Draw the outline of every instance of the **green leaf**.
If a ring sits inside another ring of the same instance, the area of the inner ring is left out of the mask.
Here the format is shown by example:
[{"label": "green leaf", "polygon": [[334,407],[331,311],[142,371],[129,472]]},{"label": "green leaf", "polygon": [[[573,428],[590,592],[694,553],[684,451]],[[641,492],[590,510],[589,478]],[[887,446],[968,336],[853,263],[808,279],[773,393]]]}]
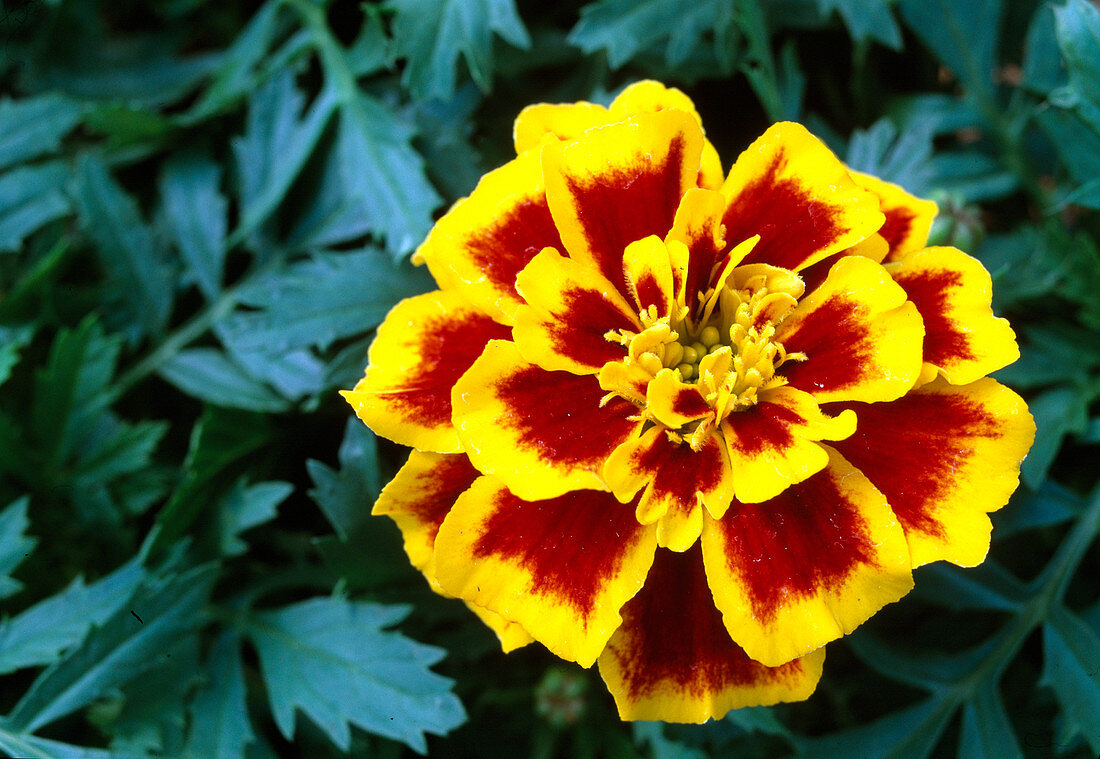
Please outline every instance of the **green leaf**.
[{"label": "green leaf", "polygon": [[38,603],[14,617],[0,619],[0,675],[22,668],[54,663],[63,652],[83,639],[91,627],[102,625],[125,605],[145,576],[140,560],[136,558],[98,581],[86,586],[80,576],[61,592]]},{"label": "green leaf", "polygon": [[700,45],[704,31],[713,31],[720,50],[735,31],[733,15],[724,3],[713,0],[640,0],[599,0],[583,6],[580,19],[567,38],[569,43],[577,46],[587,53],[605,50],[610,68],[617,69],[651,47],[666,42],[666,57],[670,65],[677,65],[686,60],[688,52]]},{"label": "green leaf", "polygon": [[29,525],[27,514],[29,497],[24,496],[9,504],[0,514],[0,598],[4,598],[13,594],[22,588],[22,584],[9,576],[15,568],[32,552],[37,544],[37,539],[24,534]]},{"label": "green leaf", "polygon": [[365,236],[371,229],[365,202],[360,198],[351,195],[345,190],[340,152],[331,148],[326,154],[323,169],[315,187],[310,187],[310,203],[295,224],[285,243],[290,251],[312,251],[353,241]]},{"label": "green leaf", "polygon": [[0,325],[0,385],[4,384],[11,375],[12,370],[18,362],[20,357],[20,352],[31,340],[36,329],[34,324],[26,324],[22,325]]},{"label": "green leaf", "polygon": [[346,193],[364,209],[371,230],[385,241],[386,247],[398,260],[420,243],[432,226],[432,213],[442,200],[425,178],[423,158],[411,146],[414,129],[407,119],[394,114],[388,107],[364,94],[354,93],[344,102],[338,127],[336,148]]},{"label": "green leaf", "polygon": [[114,688],[124,685],[156,664],[159,655],[182,636],[202,623],[201,611],[214,581],[212,568],[199,568],[158,584],[150,584],[140,589],[127,608],[117,612],[101,627],[94,629],[79,647],[60,662],[44,671],[34,682],[6,719],[7,728],[30,733],[85,706]]},{"label": "green leaf", "polygon": [[949,700],[929,698],[914,706],[892,713],[867,725],[837,732],[818,738],[796,740],[797,756],[806,759],[847,759],[851,757],[894,759],[925,759],[934,749],[956,708]]},{"label": "green leaf", "polygon": [[1054,8],[1052,4],[1044,4],[1036,10],[1029,27],[1025,43],[1022,86],[1044,96],[1048,95],[1051,91],[1066,84],[1067,77],[1056,34]]},{"label": "green leaf", "polygon": [[54,162],[33,166],[22,166],[0,174],[0,252],[18,251],[27,237],[48,223],[67,215],[71,209],[69,200],[63,189],[68,178],[68,172],[62,164]]},{"label": "green leaf", "polygon": [[859,659],[883,676],[934,693],[943,689],[946,684],[956,681],[970,668],[971,663],[978,655],[971,651],[951,656],[913,649],[899,641],[895,643],[882,640],[863,630],[844,637],[846,643]]},{"label": "green leaf", "polygon": [[131,424],[117,420],[113,415],[104,414],[99,417],[95,427],[87,430],[91,435],[85,442],[71,471],[71,477],[76,482],[105,482],[123,475],[141,471],[149,465],[153,453],[170,426],[164,421],[144,421]]},{"label": "green leaf", "polygon": [[240,641],[236,632],[224,632],[214,642],[202,670],[207,680],[190,704],[191,724],[183,755],[187,759],[238,759],[244,756],[246,747],[256,739],[247,712],[245,679],[240,659]]},{"label": "green leaf", "polygon": [[1062,607],[1055,607],[1043,629],[1043,646],[1045,661],[1041,682],[1052,688],[1066,718],[1074,728],[1074,732],[1083,735],[1094,753],[1100,753],[1100,722],[1095,718],[1100,712],[1100,638],[1079,618]]},{"label": "green leaf", "polygon": [[492,32],[496,33],[515,47],[526,48],[531,44],[528,34],[515,8],[514,0],[389,0],[385,7],[393,11],[394,56],[407,59],[402,82],[417,100],[450,98],[454,91],[458,58],[462,57],[474,82],[484,92],[491,91],[494,66]]},{"label": "green leaf", "polygon": [[376,326],[398,300],[425,291],[430,287],[430,280],[423,270],[408,265],[394,266],[374,249],[345,253],[319,253],[309,259],[259,277],[240,291],[238,301],[256,310],[235,312],[221,324],[232,346],[240,350],[255,350],[267,353],[279,353],[298,347],[312,346],[324,350],[335,340],[360,334]]},{"label": "green leaf", "polygon": [[446,654],[442,650],[413,642],[399,633],[383,631],[406,617],[409,608],[346,601],[338,598],[317,598],[251,617],[246,628],[258,654],[275,722],[288,741],[295,735],[295,708],[301,709],[343,752],[348,750],[351,738],[349,724],[405,743],[420,753],[426,752],[425,732],[442,736],[465,721],[465,713],[458,699],[450,691],[451,681],[428,670]]},{"label": "green leaf", "polygon": [[[1056,34],[1069,77],[1068,94],[1100,108],[1100,10],[1086,0],[1069,0],[1063,5],[1053,7]],[[1094,128],[1100,127],[1100,123],[1093,123]]]},{"label": "green leaf", "polygon": [[243,532],[268,521],[276,516],[278,507],[294,490],[294,486],[287,482],[275,481],[261,482],[247,487],[241,480],[224,496],[219,514],[220,522],[221,552],[227,556],[243,555],[249,546],[238,536]]},{"label": "green leaf", "polygon": [[1087,412],[1088,398],[1075,388],[1056,388],[1044,392],[1030,401],[1029,409],[1035,420],[1037,430],[1035,442],[1021,468],[1022,479],[1029,488],[1037,489],[1043,481],[1061,446],[1063,439],[1066,435],[1084,430],[1088,420]]},{"label": "green leaf", "polygon": [[29,735],[8,733],[0,723],[0,750],[9,752],[9,756],[31,759],[148,759],[148,754],[124,752],[79,746]]},{"label": "green leaf", "polygon": [[1023,754],[995,683],[985,679],[978,688],[974,698],[963,705],[962,725],[958,755],[959,759],[1023,759]]},{"label": "green leaf", "polygon": [[1000,162],[991,156],[972,150],[940,152],[930,159],[929,165],[935,177],[932,182],[934,188],[958,195],[966,203],[983,202],[1003,197],[1015,191],[1019,181],[1016,175],[1004,168]]},{"label": "green leaf", "polygon": [[849,167],[899,185],[918,196],[927,192],[933,179],[933,173],[929,161],[933,154],[933,142],[935,123],[931,118],[918,118],[911,119],[900,132],[889,118],[880,119],[865,130],[856,130],[852,135],[845,160]]},{"label": "green leaf", "polygon": [[81,109],[79,105],[57,93],[49,93],[35,97],[16,100],[5,98],[0,101],[0,171],[7,168],[56,151],[62,139],[80,121]]},{"label": "green leaf", "polygon": [[373,433],[355,417],[348,420],[339,453],[340,470],[336,471],[316,460],[308,460],[305,465],[315,485],[309,494],[321,509],[340,538],[346,541],[369,516],[369,506],[377,498],[380,488],[377,440]]},{"label": "green leaf", "polygon": [[221,290],[226,250],[226,218],[227,202],[220,192],[221,167],[205,156],[187,156],[169,161],[165,166],[160,183],[163,212],[167,227],[188,268],[188,272],[206,297],[212,300]]},{"label": "green leaf", "polygon": [[987,96],[992,92],[994,68],[996,64],[1002,6],[1001,0],[971,0],[967,2],[955,2],[951,0],[900,0],[900,10],[905,21],[927,47],[931,49],[944,64],[949,67],[965,86],[981,96]]},{"label": "green leaf", "polygon": [[[1085,502],[1082,497],[1048,478],[1036,492],[1020,491],[1012,498],[1007,506],[994,517],[994,541],[1024,530],[1064,523],[1078,517],[1085,507]],[[967,574],[975,570],[966,570]]]},{"label": "green leaf", "polygon": [[262,412],[279,412],[287,410],[290,405],[287,400],[261,381],[255,378],[245,369],[220,350],[213,348],[194,348],[181,351],[168,360],[157,370],[160,376],[186,394],[218,406]]},{"label": "green leaf", "polygon": [[858,43],[866,39],[875,39],[893,50],[900,50],[902,46],[901,32],[890,10],[891,4],[890,0],[818,0],[819,7],[824,15],[836,9],[843,19],[853,40]]},{"label": "green leaf", "polygon": [[634,741],[648,747],[654,759],[706,759],[706,753],[699,749],[687,746],[666,737],[664,723],[639,721],[632,724]]},{"label": "green leaf", "polygon": [[107,279],[108,292],[120,302],[121,316],[132,341],[161,332],[171,313],[174,294],[172,271],[162,259],[160,250],[151,231],[140,216],[136,203],[113,179],[102,161],[93,154],[87,154],[77,165],[76,197],[83,226],[93,240]]},{"label": "green leaf", "polygon": [[[976,567],[964,569],[944,564],[932,564],[921,568],[916,576],[918,580],[914,593],[929,602],[955,609],[985,609],[1014,612],[1027,600],[1027,591],[1021,582],[991,559]],[[994,534],[1001,528],[1000,523],[995,523]]]},{"label": "green leaf", "polygon": [[292,72],[285,70],[259,87],[250,99],[244,134],[232,142],[240,185],[240,221],[236,235],[249,235],[259,227],[278,207],[313,151],[337,105],[333,92],[328,89],[322,91],[308,109],[304,110],[304,98],[295,84]]},{"label": "green leaf", "polygon": [[452,200],[469,195],[485,172],[480,155],[470,142],[475,128],[474,113],[481,104],[480,94],[472,85],[459,89],[450,100],[419,101],[415,108],[416,123],[420,138],[419,148],[424,155],[428,174],[437,187],[441,188],[447,198]]}]

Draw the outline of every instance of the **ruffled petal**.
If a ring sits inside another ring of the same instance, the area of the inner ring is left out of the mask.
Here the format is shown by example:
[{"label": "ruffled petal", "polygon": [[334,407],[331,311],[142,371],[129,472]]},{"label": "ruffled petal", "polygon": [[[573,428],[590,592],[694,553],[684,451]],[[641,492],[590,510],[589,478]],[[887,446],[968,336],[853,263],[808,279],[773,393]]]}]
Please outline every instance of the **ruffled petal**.
[{"label": "ruffled petal", "polygon": [[614,286],[587,265],[560,255],[552,249],[546,249],[536,256],[518,276],[516,287],[528,303],[517,310],[513,338],[526,360],[550,370],[562,370],[580,374],[595,374],[606,362],[624,359],[626,352],[625,347],[604,337],[610,331],[638,331],[640,327],[635,311]]},{"label": "ruffled petal", "polygon": [[682,194],[695,184],[703,138],[700,127],[690,115],[680,110],[668,110],[641,115],[587,132],[581,140],[569,143],[548,143],[543,150],[543,165],[550,209],[570,257],[592,265],[627,295],[622,265],[624,249],[632,242],[653,235],[663,238],[671,228]]},{"label": "ruffled petal", "polygon": [[568,104],[552,104],[542,103],[525,107],[515,119],[513,133],[516,154],[521,154],[540,146],[547,137],[551,136],[560,140],[574,140],[580,137],[589,129],[611,123],[613,117],[604,106],[582,101]]},{"label": "ruffled petal", "polygon": [[470,196],[457,202],[436,224],[425,243],[417,250],[417,258],[426,262],[432,274],[443,289],[456,288],[470,301],[502,323],[511,324],[516,310],[522,302],[515,289],[516,276],[536,254],[548,246],[562,251],[562,242],[547,204],[539,151],[531,151],[484,175]]},{"label": "ruffled petal", "polygon": [[802,352],[807,358],[803,361],[788,361],[779,369],[793,387],[810,392],[820,402],[835,400],[885,401],[901,397],[917,381],[921,367],[921,350],[924,331],[920,315],[913,303],[907,303],[905,291],[893,281],[882,266],[861,256],[845,256],[834,265],[824,283],[813,292],[804,297],[777,330],[776,337],[788,352]]},{"label": "ruffled petal", "polygon": [[439,531],[436,550],[436,575],[445,590],[519,623],[556,655],[591,667],[621,620],[619,609],[641,588],[656,550],[655,527],[638,524],[632,504],[620,504],[609,494],[596,491],[575,491],[553,499],[529,501],[514,496],[498,479],[484,476],[460,497]]},{"label": "ruffled petal", "polygon": [[659,317],[666,316],[672,313],[675,301],[673,269],[669,249],[659,237],[649,237],[629,244],[624,253],[623,265],[624,273],[629,292],[638,311],[647,311],[652,305]]},{"label": "ruffled petal", "polygon": [[376,433],[401,444],[427,451],[456,452],[462,449],[451,419],[451,390],[456,381],[474,362],[489,340],[509,337],[509,331],[452,291],[435,291],[401,301],[388,314],[369,350],[369,361],[365,375],[352,390],[341,393],[362,420]]},{"label": "ruffled petal", "polygon": [[954,248],[933,247],[909,255],[897,263],[885,266],[921,314],[925,327],[922,380],[927,381],[940,374],[953,384],[962,385],[972,382],[1016,361],[1020,354],[1013,330],[1005,319],[994,317],[991,306],[992,290],[991,277],[979,261]]},{"label": "ruffled petal", "polygon": [[714,416],[714,412],[701,393],[698,384],[685,382],[678,371],[671,369],[663,369],[650,381],[646,389],[647,412],[663,424],[673,429],[678,428],[691,422]]},{"label": "ruffled petal", "polygon": [[670,243],[674,241],[684,244],[687,250],[687,256],[683,263],[673,268],[680,275],[676,283],[678,301],[694,309],[701,295],[710,287],[712,271],[725,255],[725,240],[722,216],[726,206],[726,199],[720,192],[702,189],[690,189],[683,197],[677,210],[673,226],[665,240]]},{"label": "ruffled petal", "polygon": [[807,481],[790,487],[779,496],[760,504],[733,504],[721,520],[705,519],[702,544],[706,572],[715,602],[733,639],[754,659],[770,666],[781,665],[848,633],[888,603],[901,599],[913,586],[905,537],[882,494],[863,476],[833,450],[828,467]]},{"label": "ruffled petal", "polygon": [[816,441],[842,439],[852,434],[856,427],[855,413],[843,413],[836,417],[825,416],[811,395],[787,386],[766,391],[756,406],[731,414],[722,422],[721,428],[735,475],[733,484],[735,496],[742,503],[757,503],[775,497],[789,486],[803,481],[820,471],[828,464],[828,453]]},{"label": "ruffled petal", "polygon": [[900,400],[882,404],[843,404],[857,413],[858,427],[855,434],[835,447],[884,494],[906,534],[914,568],[939,559],[963,566],[975,566],[983,561],[989,548],[991,525],[986,513],[1002,508],[1018,485],[1019,466],[1034,440],[1035,426],[1023,400],[1014,392],[987,377],[965,386],[954,386],[941,379],[912,392]]},{"label": "ruffled petal", "polygon": [[771,127],[737,158],[721,190],[729,200],[724,218],[727,246],[734,246],[758,233],[762,239],[745,259],[745,263],[766,263],[796,271],[858,243],[881,227],[884,221],[876,196],[856,186],[843,165],[824,144],[799,124],[779,123]]},{"label": "ruffled petal", "polygon": [[719,438],[713,434],[706,437],[698,450],[693,450],[686,440],[674,441],[663,427],[653,426],[642,435],[619,446],[608,458],[603,477],[620,501],[629,502],[644,486],[644,491],[637,507],[636,519],[645,524],[661,521],[658,537],[659,545],[678,551],[687,550],[699,536],[702,526],[702,509],[704,505],[713,514],[723,514],[733,497],[732,480],[729,458]]},{"label": "ruffled petal", "polygon": [[806,699],[813,693],[822,672],[824,648],[773,669],[753,660],[730,638],[710,593],[698,549],[681,554],[659,550],[643,589],[622,608],[623,623],[610,640],[599,660],[599,671],[612,694],[622,719],[699,723],[709,719],[720,719],[731,709]]},{"label": "ruffled petal", "polygon": [[465,450],[478,470],[501,478],[515,494],[527,499],[552,498],[571,490],[586,488],[607,490],[600,476],[606,457],[621,443],[635,435],[642,423],[633,404],[620,398],[613,398],[601,407],[600,403],[605,393],[594,376],[580,376],[565,372],[550,372],[524,360],[514,343],[494,340],[456,385],[452,397],[455,421]]},{"label": "ruffled petal", "polygon": [[867,174],[852,171],[850,176],[860,186],[874,193],[879,199],[880,208],[886,219],[878,232],[889,246],[885,261],[896,261],[908,254],[925,247],[931,226],[938,210],[935,202],[915,197],[897,185]]}]

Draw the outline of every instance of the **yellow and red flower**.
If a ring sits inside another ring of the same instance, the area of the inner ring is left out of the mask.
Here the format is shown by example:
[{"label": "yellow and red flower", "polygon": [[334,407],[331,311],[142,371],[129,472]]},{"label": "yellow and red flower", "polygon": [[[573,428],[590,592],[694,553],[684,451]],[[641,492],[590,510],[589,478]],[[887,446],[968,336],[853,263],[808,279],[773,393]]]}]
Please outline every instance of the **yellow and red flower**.
[{"label": "yellow and red flower", "polygon": [[608,109],[587,103],[530,106],[515,121],[516,159],[491,172],[441,219],[418,251],[441,289],[398,303],[378,330],[364,378],[345,397],[373,430],[415,450],[374,507],[401,527],[410,559],[437,591],[463,599],[500,637],[505,651],[536,639],[558,656],[600,669],[624,719],[705,720],[737,707],[807,698],[821,675],[825,646],[913,588],[912,568],[938,559],[972,567],[989,549],[990,513],[1006,503],[1035,432],[1032,420],[1019,396],[985,376],[1019,357],[1014,333],[991,309],[991,278],[978,261],[953,248],[925,247],[935,206],[877,178],[854,173],[797,123],[777,123],[744,151],[726,175],[689,98],[652,81],[629,86]]}]

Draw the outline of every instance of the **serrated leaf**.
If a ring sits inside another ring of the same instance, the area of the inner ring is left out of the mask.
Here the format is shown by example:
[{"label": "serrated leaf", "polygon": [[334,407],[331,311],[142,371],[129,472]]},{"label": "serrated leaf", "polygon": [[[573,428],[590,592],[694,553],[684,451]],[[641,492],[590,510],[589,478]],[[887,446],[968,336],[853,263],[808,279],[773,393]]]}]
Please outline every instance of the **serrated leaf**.
[{"label": "serrated leaf", "polygon": [[30,342],[36,330],[35,324],[25,324],[23,325],[0,325],[0,385],[7,381],[14,366],[18,363],[20,356],[20,351]]},{"label": "serrated leaf", "polygon": [[24,535],[30,523],[26,515],[30,497],[24,496],[9,504],[0,514],[0,599],[9,596],[21,589],[22,584],[10,577],[11,572],[32,552],[37,544],[37,538]]},{"label": "serrated leaf", "polygon": [[[1014,612],[1028,599],[1026,588],[1020,581],[991,559],[976,567],[963,570],[953,566],[941,564],[932,564],[921,568],[914,594],[930,602],[955,609],[972,608]],[[995,534],[1000,528],[999,522],[995,527]]]},{"label": "serrated leaf", "polygon": [[252,232],[276,210],[315,148],[338,102],[331,89],[323,89],[307,110],[301,93],[295,84],[292,71],[285,70],[258,88],[250,99],[244,135],[232,141],[240,184],[240,219],[237,234]]},{"label": "serrated leaf", "polygon": [[901,0],[899,4],[902,15],[908,25],[928,48],[970,89],[988,94],[992,89],[1002,11],[1002,0],[972,0],[962,3],[951,0]]},{"label": "serrated leaf", "polygon": [[407,264],[395,266],[377,251],[368,249],[346,253],[319,253],[306,260],[260,277],[239,292],[239,302],[257,310],[236,312],[221,323],[231,344],[240,350],[253,350],[277,354],[296,348],[310,346],[324,350],[335,340],[360,334],[376,326],[397,301],[430,288],[430,280],[424,272]]},{"label": "serrated leaf", "polygon": [[852,134],[845,161],[852,169],[873,175],[903,187],[913,194],[921,195],[927,192],[933,177],[932,167],[927,163],[933,154],[933,141],[935,124],[932,119],[918,117],[910,121],[900,131],[889,118],[882,118],[866,130],[857,130]]},{"label": "serrated leaf", "polygon": [[470,142],[475,128],[474,113],[481,103],[480,93],[472,85],[458,89],[450,99],[418,102],[415,106],[416,125],[421,136],[420,149],[424,156],[429,177],[448,199],[456,199],[469,195],[485,172],[481,162],[481,157]]},{"label": "serrated leaf", "polygon": [[1043,627],[1044,668],[1041,682],[1052,688],[1066,718],[1077,733],[1082,734],[1094,753],[1100,753],[1100,722],[1096,718],[1100,711],[1100,638],[1084,622],[1063,607],[1057,607],[1051,613],[1048,621]]},{"label": "serrated leaf", "polygon": [[350,195],[345,189],[340,153],[334,148],[327,151],[323,169],[315,187],[310,188],[310,202],[295,224],[286,241],[286,247],[292,251],[312,251],[349,242],[365,236],[371,228],[366,207],[367,203],[361,198]]},{"label": "serrated leaf", "polygon": [[48,93],[36,97],[14,100],[7,98],[0,100],[0,170],[57,151],[62,138],[80,121],[81,109],[78,104],[57,93]]},{"label": "serrated leaf", "polygon": [[394,56],[407,59],[402,81],[417,100],[449,98],[454,92],[458,58],[462,57],[473,80],[482,91],[491,91],[494,66],[492,33],[496,33],[515,47],[526,48],[531,44],[528,34],[515,8],[514,0],[389,0],[386,6],[394,12]]},{"label": "serrated leaf", "polygon": [[64,189],[69,174],[63,164],[54,162],[33,166],[21,166],[0,174],[0,252],[18,251],[27,237],[45,225],[68,214],[72,208]]},{"label": "serrated leaf", "polygon": [[934,176],[932,183],[934,187],[957,195],[966,203],[974,203],[992,200],[1003,197],[1015,191],[1019,182],[1017,176],[1003,167],[995,158],[973,150],[948,151],[935,154],[928,162]]},{"label": "serrated leaf", "polygon": [[399,117],[383,104],[364,94],[354,93],[343,104],[338,127],[336,148],[342,170],[343,184],[348,195],[356,200],[366,212],[370,229],[385,242],[386,247],[397,260],[420,243],[432,225],[432,213],[442,201],[426,178],[423,158],[410,145],[415,130],[408,121]]},{"label": "serrated leaf", "polygon": [[639,721],[632,724],[634,741],[637,743],[648,746],[654,759],[706,759],[706,753],[699,749],[685,745],[670,739],[664,733],[665,723]]},{"label": "serrated leaf", "polygon": [[[1069,0],[1063,5],[1053,7],[1056,34],[1069,77],[1069,87],[1076,96],[1096,106],[1100,106],[1100,10],[1086,0]],[[1093,123],[1094,128],[1100,128],[1100,123]]]},{"label": "serrated leaf", "polygon": [[114,181],[101,159],[89,153],[77,165],[76,197],[83,226],[93,241],[107,279],[108,292],[119,301],[121,312],[132,340],[161,332],[171,312],[174,295],[172,272],[163,259],[152,232],[141,217],[135,201]]},{"label": "serrated leaf", "polygon": [[198,692],[190,704],[191,724],[183,754],[186,759],[238,759],[243,756],[247,746],[255,740],[247,710],[244,675],[240,659],[240,642],[236,632],[223,632],[212,646],[202,670],[207,680]]},{"label": "serrated leaf", "polygon": [[148,759],[148,754],[143,754],[79,746],[29,735],[9,733],[0,724],[0,749],[15,757],[26,757],[30,759]]},{"label": "serrated leaf", "polygon": [[1020,491],[1012,498],[1007,506],[995,516],[993,538],[997,540],[1017,533],[1024,530],[1064,523],[1077,517],[1085,508],[1085,501],[1081,496],[1048,478],[1035,492]]},{"label": "serrated leaf", "polygon": [[1021,467],[1021,476],[1025,484],[1036,490],[1043,481],[1061,446],[1063,438],[1069,434],[1083,430],[1088,420],[1087,411],[1088,399],[1075,388],[1056,388],[1042,393],[1030,401],[1029,409],[1035,420],[1037,430],[1035,443]]},{"label": "serrated leaf", "polygon": [[837,732],[818,738],[796,740],[797,756],[806,759],[848,759],[852,757],[894,759],[925,759],[932,751],[956,709],[948,700],[929,698],[916,705],[890,714],[867,725]]},{"label": "serrated leaf", "polygon": [[168,429],[168,423],[163,421],[143,421],[131,424],[117,420],[113,415],[103,414],[98,419],[94,428],[88,430],[89,437],[72,468],[71,477],[75,482],[86,481],[106,482],[122,475],[137,472],[148,466],[152,455]]},{"label": "serrated leaf", "polygon": [[61,592],[42,601],[13,617],[0,619],[0,675],[26,667],[53,664],[64,651],[82,640],[92,626],[102,625],[126,604],[146,575],[139,559],[134,559],[98,581],[86,586],[80,576]]},{"label": "serrated leaf", "polygon": [[900,50],[902,46],[901,32],[891,12],[891,0],[817,0],[822,13],[827,14],[835,9],[843,19],[853,40],[857,43],[865,39],[875,39],[893,50]]},{"label": "serrated leaf", "polygon": [[934,693],[941,690],[944,685],[957,680],[972,668],[974,660],[980,657],[981,649],[972,649],[953,656],[913,649],[900,642],[884,641],[863,629],[853,634],[845,637],[845,641],[858,658],[877,672],[893,680]]},{"label": "serrated leaf", "polygon": [[301,709],[343,752],[348,750],[351,738],[349,724],[405,743],[420,753],[426,752],[425,733],[442,735],[466,721],[462,705],[450,691],[451,681],[427,669],[446,655],[443,650],[413,642],[399,633],[384,631],[408,615],[408,608],[353,602],[337,598],[316,598],[272,612],[254,614],[247,623],[248,634],[257,650],[275,722],[288,740],[295,734],[295,709]]},{"label": "serrated leaf", "polygon": [[163,214],[169,231],[199,289],[211,300],[221,289],[226,249],[226,219],[227,203],[220,191],[221,167],[206,156],[187,156],[173,159],[166,163],[160,182]]},{"label": "serrated leaf", "polygon": [[124,685],[156,662],[157,656],[183,635],[203,623],[201,612],[215,578],[211,568],[199,568],[157,585],[151,585],[140,589],[126,609],[118,611],[101,627],[94,629],[85,639],[82,645],[57,664],[47,669],[39,676],[12,710],[6,721],[8,728],[29,733],[85,706],[114,688]]},{"label": "serrated leaf", "polygon": [[978,688],[974,698],[964,703],[958,755],[959,759],[1023,759],[1023,754],[995,683],[986,679]]},{"label": "serrated leaf", "polygon": [[357,419],[353,418],[346,423],[345,434],[339,452],[340,470],[336,471],[316,460],[308,460],[305,465],[315,485],[309,494],[321,509],[341,540],[347,540],[369,516],[369,505],[373,503],[380,491],[379,468],[376,436]]},{"label": "serrated leaf", "polygon": [[278,481],[269,481],[247,486],[241,481],[223,498],[219,514],[220,524],[220,545],[222,553],[228,557],[243,554],[249,546],[239,537],[240,533],[273,519],[277,515],[278,506],[294,491],[294,487],[289,483]]},{"label": "serrated leaf", "polygon": [[290,405],[288,401],[227,356],[223,351],[213,348],[194,348],[180,351],[158,369],[158,374],[186,394],[218,406],[262,412],[278,412],[287,410]]}]

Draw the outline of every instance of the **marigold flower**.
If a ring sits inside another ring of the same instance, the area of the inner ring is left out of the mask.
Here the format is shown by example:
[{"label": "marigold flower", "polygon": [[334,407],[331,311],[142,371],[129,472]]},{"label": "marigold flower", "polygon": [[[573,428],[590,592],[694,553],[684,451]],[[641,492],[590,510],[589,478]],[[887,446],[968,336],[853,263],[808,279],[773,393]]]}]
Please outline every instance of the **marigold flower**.
[{"label": "marigold flower", "polygon": [[1019,357],[1013,330],[991,312],[991,279],[979,262],[953,247],[924,247],[936,206],[882,180],[852,172],[798,123],[777,123],[740,155],[726,177],[689,98],[654,81],[628,87],[608,109],[587,103],[529,106],[515,121],[516,158],[483,177],[476,189],[441,218],[417,253],[441,289],[398,303],[378,330],[364,378],[346,396],[360,418],[378,433],[415,450],[373,507],[400,526],[409,557],[438,592],[463,599],[499,636],[506,651],[536,639],[558,656],[600,669],[623,718],[699,722],[742,706],[805,699],[820,678],[825,646],[913,588],[912,568],[937,560],[973,567],[985,558],[991,527],[987,514],[1006,504],[1034,435],[1033,421],[1019,396],[986,376]]}]

